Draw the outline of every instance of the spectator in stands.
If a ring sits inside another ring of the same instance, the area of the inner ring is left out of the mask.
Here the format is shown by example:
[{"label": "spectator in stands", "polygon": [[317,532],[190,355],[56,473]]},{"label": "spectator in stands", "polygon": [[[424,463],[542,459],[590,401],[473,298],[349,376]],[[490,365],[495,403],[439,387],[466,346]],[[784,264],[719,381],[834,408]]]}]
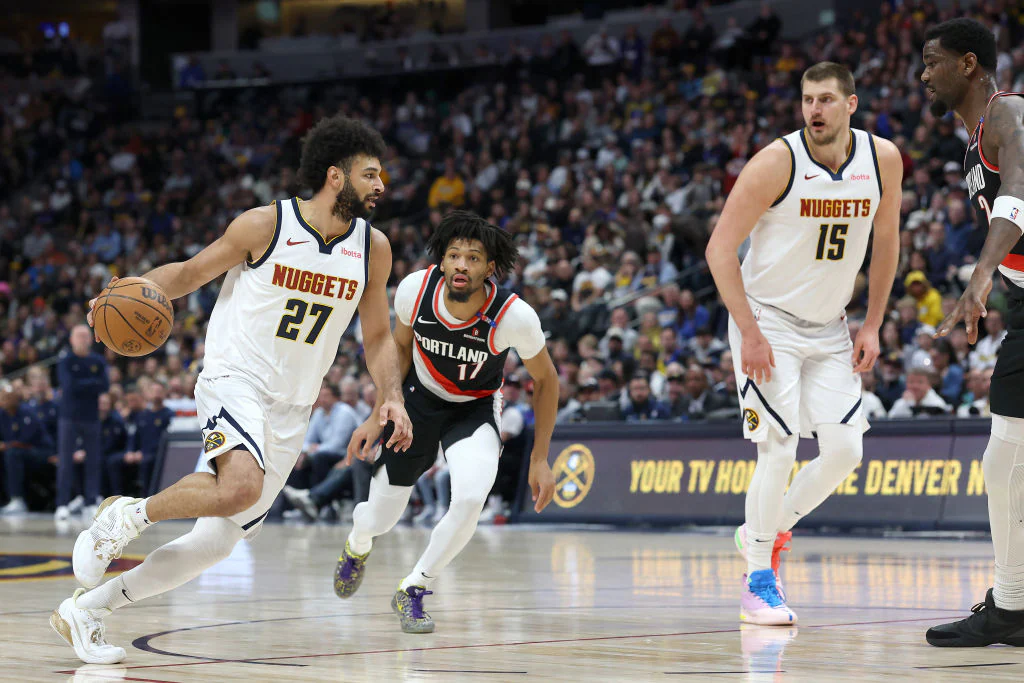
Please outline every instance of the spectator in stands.
[{"label": "spectator in stands", "polygon": [[989,394],[993,370],[992,366],[973,369],[968,375],[967,386],[968,391],[964,396],[964,402],[957,408],[957,417],[992,417],[989,402]]},{"label": "spectator in stands", "polygon": [[326,382],[321,388],[305,439],[293,476],[301,476],[303,470],[308,470],[308,484],[305,488],[310,488],[325,480],[328,474],[337,463],[346,459],[348,443],[352,434],[361,422],[353,407],[342,401],[341,389]]},{"label": "spectator in stands", "polygon": [[36,416],[42,423],[52,443],[56,444],[58,433],[58,423],[59,407],[54,398],[54,393],[50,383],[49,373],[40,366],[34,366],[28,369],[27,376],[28,384],[26,405],[36,412]]},{"label": "spectator in stands", "polygon": [[697,329],[708,326],[710,319],[709,311],[702,305],[698,304],[693,292],[687,288],[680,292],[678,307],[677,324],[680,338],[685,342],[696,336]]},{"label": "spectator in stands", "polygon": [[84,468],[84,498],[88,507],[98,506],[101,501],[103,468],[99,420],[98,397],[109,389],[106,361],[103,356],[92,351],[93,339],[92,331],[85,325],[78,325],[72,330],[70,338],[71,351],[60,360],[57,369],[61,394],[58,429],[57,506],[55,517],[60,520],[68,518],[71,514],[67,506],[72,501],[74,470],[74,453],[77,449],[76,443],[80,438],[86,454]]},{"label": "spectator in stands", "polygon": [[902,376],[903,364],[902,353],[897,351],[891,351],[881,358],[879,364],[879,372],[880,378],[876,386],[875,391],[887,411],[891,409],[898,399],[903,396],[906,389]]},{"label": "spectator in stands", "polygon": [[861,373],[862,383],[862,398],[863,404],[862,409],[864,413],[869,419],[882,418],[887,418],[887,411],[881,400],[874,392],[877,385],[877,380],[873,371],[865,371]]},{"label": "spectator in stands", "polygon": [[942,298],[940,294],[930,283],[926,275],[920,270],[913,270],[904,278],[904,286],[911,297],[915,300],[917,307],[917,319],[925,325],[936,326],[943,320],[942,305]]},{"label": "spectator in stands", "polygon": [[[174,416],[173,412],[164,406],[165,386],[157,381],[151,381],[146,388],[144,398],[136,393],[131,404],[132,412],[126,422],[127,437],[126,450],[120,460],[116,453],[107,460],[107,474],[112,490],[121,493],[127,490],[143,496],[148,495],[161,440]],[[129,481],[124,480],[126,474],[132,477]]]},{"label": "spectator in stands", "polygon": [[629,381],[628,394],[628,400],[623,411],[623,418],[628,422],[637,422],[655,420],[668,420],[671,416],[671,410],[667,405],[655,399],[652,393],[647,374],[639,372]]},{"label": "spectator in stands", "polygon": [[936,341],[930,351],[931,365],[938,376],[939,386],[939,392],[943,399],[951,406],[959,405],[964,382],[964,369],[955,362],[955,353],[949,340],[944,338]]},{"label": "spectator in stands", "polygon": [[[108,393],[100,395],[98,400],[102,450],[105,464],[104,472],[110,472],[107,463],[114,462],[123,463],[125,451],[127,447],[127,430],[124,419],[114,408],[112,396]],[[107,480],[104,485],[104,490],[109,493],[114,493],[118,490]]]},{"label": "spectator in stands", "polygon": [[4,515],[18,515],[28,511],[26,500],[26,483],[40,476],[47,466],[47,461],[54,451],[53,444],[36,412],[23,403],[21,387],[5,381],[0,386],[0,452],[3,456],[6,491],[9,501],[0,511]]},{"label": "spectator in stands", "polygon": [[890,418],[920,417],[934,415],[944,415],[950,413],[950,407],[935,390],[933,386],[936,376],[935,372],[929,367],[916,367],[907,371],[907,388],[902,397],[896,401],[889,413]]},{"label": "spectator in stands", "polygon": [[341,402],[349,406],[354,411],[357,418],[362,421],[368,418],[372,411],[372,404],[368,403],[362,399],[361,395],[362,391],[358,380],[353,377],[346,377],[341,380],[339,387],[339,395]]},{"label": "spectator in stands", "polygon": [[465,203],[466,187],[462,178],[457,174],[454,159],[449,157],[444,160],[445,171],[443,175],[435,180],[430,189],[427,203],[430,208],[438,208],[445,204],[455,207],[460,207]]},{"label": "spectator in stands", "polygon": [[984,319],[984,327],[986,335],[978,341],[974,351],[970,353],[970,367],[975,368],[990,368],[994,367],[999,348],[1006,335],[1002,312],[996,308],[989,308]]},{"label": "spectator in stands", "polygon": [[697,329],[694,337],[689,340],[686,349],[695,362],[703,366],[712,363],[717,363],[722,353],[728,349],[728,345],[724,341],[714,337],[709,327],[703,326]]},{"label": "spectator in stands", "polygon": [[897,304],[899,328],[899,338],[903,346],[913,344],[916,335],[921,322],[918,318],[917,302],[913,297],[908,296],[900,299]]},{"label": "spectator in stands", "polygon": [[569,297],[563,289],[556,289],[551,292],[549,306],[541,313],[542,328],[550,334],[550,338],[557,339],[575,340],[578,336],[576,332],[577,325],[569,305]]},{"label": "spectator in stands", "polygon": [[674,328],[669,327],[662,328],[660,338],[660,353],[657,364],[657,369],[664,373],[669,364],[683,362],[689,354],[686,349],[679,345],[677,332]]}]

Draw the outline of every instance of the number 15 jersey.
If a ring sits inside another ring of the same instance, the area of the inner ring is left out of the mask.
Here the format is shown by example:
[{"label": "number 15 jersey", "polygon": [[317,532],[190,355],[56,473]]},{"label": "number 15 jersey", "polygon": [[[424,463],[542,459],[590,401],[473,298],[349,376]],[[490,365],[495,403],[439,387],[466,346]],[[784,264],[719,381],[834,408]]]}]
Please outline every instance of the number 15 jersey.
[{"label": "number 15 jersey", "polygon": [[210,378],[221,376],[243,377],[273,400],[295,405],[311,405],[317,400],[323,378],[335,360],[342,336],[356,312],[368,279],[370,250],[370,224],[361,219],[353,219],[346,233],[327,240],[303,218],[299,208],[301,200],[295,198],[276,203],[277,225],[267,251],[230,269],[221,288],[207,330],[203,376]]},{"label": "number 15 jersey", "polygon": [[882,192],[881,181],[873,137],[865,131],[852,128],[848,156],[836,173],[813,159],[804,129],[782,137],[791,156],[791,171],[786,189],[760,219],[751,233],[749,250],[740,267],[746,293],[761,304],[774,307],[803,320],[824,325],[840,317],[852,296],[856,277],[864,261],[874,218]]}]

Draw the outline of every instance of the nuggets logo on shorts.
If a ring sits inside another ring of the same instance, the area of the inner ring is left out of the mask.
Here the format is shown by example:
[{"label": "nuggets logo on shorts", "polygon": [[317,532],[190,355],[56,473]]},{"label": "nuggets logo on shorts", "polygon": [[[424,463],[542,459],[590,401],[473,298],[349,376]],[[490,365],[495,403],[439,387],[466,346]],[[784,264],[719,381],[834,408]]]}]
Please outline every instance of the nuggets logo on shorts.
[{"label": "nuggets logo on shorts", "polygon": [[755,432],[760,423],[758,414],[753,409],[747,408],[744,411],[744,421],[748,431]]},{"label": "nuggets logo on shorts", "polygon": [[556,486],[553,500],[559,507],[568,508],[576,506],[585,498],[592,486],[594,477],[594,458],[590,450],[582,444],[573,444],[563,450],[556,459],[553,469],[556,481]]},{"label": "nuggets logo on shorts", "polygon": [[207,436],[204,443],[204,451],[209,452],[222,446],[225,442],[225,435],[218,431],[209,433]]}]

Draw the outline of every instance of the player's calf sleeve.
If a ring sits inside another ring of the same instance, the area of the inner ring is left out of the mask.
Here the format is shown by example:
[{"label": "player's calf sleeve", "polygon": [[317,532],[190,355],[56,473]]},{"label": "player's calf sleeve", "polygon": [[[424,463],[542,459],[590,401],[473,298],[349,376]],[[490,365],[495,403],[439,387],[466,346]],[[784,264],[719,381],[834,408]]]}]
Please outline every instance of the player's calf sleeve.
[{"label": "player's calf sleeve", "polygon": [[404,487],[389,485],[386,467],[381,467],[371,480],[368,500],[356,506],[353,512],[353,527],[348,539],[349,546],[352,552],[361,555],[371,551],[373,538],[388,532],[399,521],[408,503],[413,487]]},{"label": "player's calf sleeve", "polygon": [[1012,610],[1024,610],[1024,419],[993,415],[991,436],[983,458],[984,476],[988,493],[989,517],[995,555],[995,578],[993,596],[997,607]]},{"label": "player's calf sleeve", "polygon": [[771,555],[783,509],[783,496],[796,456],[799,436],[780,436],[770,428],[767,438],[757,444],[758,460],[745,501],[748,573],[771,567]]},{"label": "player's calf sleeve", "polygon": [[780,532],[788,531],[802,518],[822,503],[861,462],[863,454],[863,442],[862,431],[860,425],[836,424],[822,424],[817,427],[819,456],[802,468],[795,477],[786,494],[783,505],[784,511],[779,527]]},{"label": "player's calf sleeve", "polygon": [[236,544],[243,536],[243,529],[226,518],[199,518],[190,532],[156,549],[147,556],[143,564],[130,570],[81,596],[77,602],[79,607],[115,609],[169,591],[190,581],[208,568],[228,557]]}]

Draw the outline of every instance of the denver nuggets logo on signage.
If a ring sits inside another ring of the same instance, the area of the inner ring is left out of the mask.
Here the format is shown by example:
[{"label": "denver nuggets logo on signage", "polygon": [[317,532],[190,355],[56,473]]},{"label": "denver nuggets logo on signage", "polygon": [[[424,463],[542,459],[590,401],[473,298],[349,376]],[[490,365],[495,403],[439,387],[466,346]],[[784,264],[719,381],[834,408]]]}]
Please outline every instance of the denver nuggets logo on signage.
[{"label": "denver nuggets logo on signage", "polygon": [[204,452],[209,452],[222,446],[225,442],[225,438],[224,434],[218,431],[214,431],[207,435],[204,445]]},{"label": "denver nuggets logo on signage", "polygon": [[586,496],[593,485],[595,460],[591,452],[586,446],[580,444],[573,444],[563,450],[556,459],[553,469],[556,481],[555,494],[553,499],[556,504],[563,508],[571,508],[577,506]]},{"label": "denver nuggets logo on signage", "polygon": [[752,409],[748,408],[744,410],[744,420],[748,431],[755,432],[759,425],[759,415]]},{"label": "denver nuggets logo on signage", "polygon": [[[0,583],[4,582],[73,577],[72,557],[68,555],[56,555],[44,554],[0,553]],[[123,557],[113,560],[107,572],[119,573],[126,571],[142,563],[144,557]]]}]

